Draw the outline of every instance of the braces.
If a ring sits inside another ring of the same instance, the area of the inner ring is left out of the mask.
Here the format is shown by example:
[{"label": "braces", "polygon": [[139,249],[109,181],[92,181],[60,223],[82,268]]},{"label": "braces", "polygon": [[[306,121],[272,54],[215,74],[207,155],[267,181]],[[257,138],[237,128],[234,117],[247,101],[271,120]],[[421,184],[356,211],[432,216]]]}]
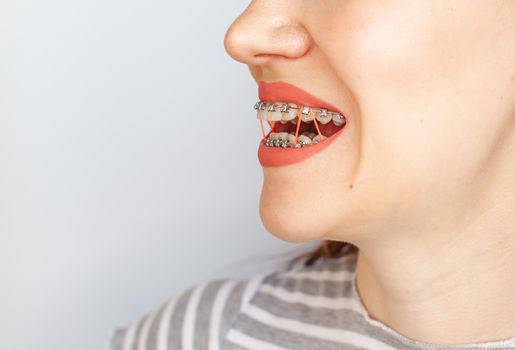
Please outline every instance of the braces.
[{"label": "braces", "polygon": [[265,145],[271,147],[292,148],[301,148],[307,145],[316,144],[317,142],[312,143],[308,144],[302,141],[294,143],[292,147],[287,140],[277,139],[271,140],[267,138],[265,142]]},{"label": "braces", "polygon": [[[297,110],[297,122],[295,136],[293,146],[289,146],[290,142],[287,140],[278,139],[270,140],[269,137],[273,130],[273,124],[269,121],[267,121],[271,129],[267,135],[265,132],[263,124],[263,120],[259,120],[263,137],[263,141],[265,142],[266,146],[288,148],[290,147],[299,148],[309,144],[302,141],[298,142],[297,141],[301,123],[303,121],[302,116],[309,118],[312,111],[318,112],[323,117],[331,116],[331,119],[335,117],[345,123],[346,121],[345,117],[339,113],[330,111],[324,108],[315,108],[304,106],[302,108],[288,105],[287,103],[282,104],[272,103],[267,103],[260,100],[254,106],[254,110],[267,110],[270,112],[276,112],[276,108],[280,108],[280,112],[284,113],[288,113],[292,110]],[[323,136],[319,128],[318,123],[315,117],[311,120],[313,121],[319,136],[321,141]],[[318,141],[314,143],[321,142]]]},{"label": "braces", "polygon": [[[274,103],[268,103],[260,100],[254,104],[254,110],[267,110],[270,112],[275,112],[279,108],[281,113],[287,113],[291,110],[300,110],[301,108],[288,105],[287,103],[282,104]],[[343,121],[345,119],[344,116],[337,112],[332,112],[327,109],[323,108],[319,108],[307,107],[303,106],[302,109],[302,114],[307,116],[312,111],[319,112],[321,116],[325,117],[331,115],[331,118],[335,116],[339,119]]]}]

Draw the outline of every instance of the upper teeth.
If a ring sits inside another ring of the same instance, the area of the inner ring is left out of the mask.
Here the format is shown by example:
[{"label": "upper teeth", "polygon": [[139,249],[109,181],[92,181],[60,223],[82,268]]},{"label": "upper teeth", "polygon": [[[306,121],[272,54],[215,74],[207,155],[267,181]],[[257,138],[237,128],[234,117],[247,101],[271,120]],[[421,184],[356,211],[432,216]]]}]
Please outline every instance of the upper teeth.
[{"label": "upper teeth", "polygon": [[300,108],[301,112],[301,120],[306,123],[312,122],[314,117],[319,123],[326,124],[332,120],[335,125],[339,126],[346,123],[345,116],[337,112],[333,112],[323,108],[315,108],[304,106],[298,106],[292,103],[283,103],[279,102],[275,103],[267,103],[259,100],[254,106],[254,109],[257,110],[257,117],[259,120],[278,121],[286,122],[288,121],[297,122],[297,116]]}]

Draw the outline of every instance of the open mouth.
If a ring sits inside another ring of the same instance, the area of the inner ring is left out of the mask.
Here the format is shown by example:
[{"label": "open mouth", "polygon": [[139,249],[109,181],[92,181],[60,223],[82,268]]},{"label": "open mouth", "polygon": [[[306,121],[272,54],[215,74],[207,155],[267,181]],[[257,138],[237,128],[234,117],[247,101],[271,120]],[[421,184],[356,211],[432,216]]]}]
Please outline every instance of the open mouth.
[{"label": "open mouth", "polygon": [[[346,126],[346,118],[341,113],[329,110],[325,108],[317,108],[305,106],[301,106],[294,103],[278,102],[272,102],[268,103],[260,100],[253,106],[257,113],[257,118],[260,123],[264,141],[266,146],[270,147],[293,148],[301,148],[307,146],[313,145],[326,140]],[[263,122],[267,122],[270,128],[269,134],[265,133]]]},{"label": "open mouth", "polygon": [[[331,143],[341,135],[348,121],[343,112],[334,106],[300,88],[288,83],[279,81],[273,82],[259,81],[259,101],[254,105],[261,128],[263,139],[259,144],[258,153],[258,158],[262,166],[269,167],[283,166],[301,162],[328,148]],[[269,133],[265,132],[266,123],[270,129]]]}]

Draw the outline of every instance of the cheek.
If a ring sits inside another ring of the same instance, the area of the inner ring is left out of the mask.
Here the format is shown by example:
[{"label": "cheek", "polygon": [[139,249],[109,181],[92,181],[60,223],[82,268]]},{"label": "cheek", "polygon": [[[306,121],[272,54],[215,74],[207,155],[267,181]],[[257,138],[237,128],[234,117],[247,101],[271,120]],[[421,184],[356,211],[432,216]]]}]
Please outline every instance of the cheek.
[{"label": "cheek", "polygon": [[339,19],[328,23],[324,32],[332,34],[323,38],[323,49],[327,54],[331,64],[342,79],[343,83],[349,85],[358,98],[366,99],[372,93],[381,91],[383,95],[385,87],[403,88],[403,83],[409,83],[409,88],[403,91],[412,91],[412,84],[420,79],[425,74],[424,67],[434,54],[435,34],[435,25],[429,1],[405,1],[365,0],[361,1],[350,1],[348,7],[343,7],[338,15],[333,17]]},{"label": "cheek", "polygon": [[384,0],[349,1],[340,11],[337,21],[329,22],[323,32],[332,34],[323,38],[319,42],[337,76],[354,97],[359,107],[360,168],[359,181],[373,191],[383,193],[386,201],[397,202],[399,193],[409,194],[427,186],[428,193],[435,188],[428,179],[438,179],[437,173],[445,163],[442,155],[452,143],[452,129],[459,129],[458,120],[450,121],[448,117],[454,114],[452,103],[448,102],[453,87],[449,83],[454,67],[448,58],[447,42],[441,33],[448,31],[445,15],[437,15],[431,7],[432,1]]},{"label": "cheek", "polygon": [[392,165],[409,145],[416,146],[418,138],[417,133],[423,133],[420,122],[427,110],[428,93],[431,88],[430,79],[435,79],[432,71],[428,67],[428,61],[434,60],[435,25],[429,1],[405,1],[364,0],[349,2],[349,6],[342,8],[337,21],[330,23],[327,33],[332,33],[322,44],[331,65],[342,82],[351,92],[357,102],[361,127],[360,133],[363,156],[368,157],[376,162],[381,159]]}]

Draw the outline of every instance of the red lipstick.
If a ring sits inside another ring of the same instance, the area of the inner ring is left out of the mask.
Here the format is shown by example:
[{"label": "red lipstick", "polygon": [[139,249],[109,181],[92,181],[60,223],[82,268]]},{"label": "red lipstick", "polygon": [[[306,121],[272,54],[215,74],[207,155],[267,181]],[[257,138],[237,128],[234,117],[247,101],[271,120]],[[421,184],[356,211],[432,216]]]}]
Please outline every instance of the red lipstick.
[{"label": "red lipstick", "polygon": [[[281,82],[270,82],[259,81],[259,99],[264,102],[274,103],[275,102],[294,103],[300,106],[319,108],[324,108],[345,115],[334,106],[289,83]],[[265,141],[261,140],[258,150],[258,158],[262,166],[272,167],[289,165],[300,162],[318,153],[323,150],[328,146],[341,134],[345,127],[336,132],[326,139],[315,144],[300,148],[281,148],[269,147],[265,145]]]}]

